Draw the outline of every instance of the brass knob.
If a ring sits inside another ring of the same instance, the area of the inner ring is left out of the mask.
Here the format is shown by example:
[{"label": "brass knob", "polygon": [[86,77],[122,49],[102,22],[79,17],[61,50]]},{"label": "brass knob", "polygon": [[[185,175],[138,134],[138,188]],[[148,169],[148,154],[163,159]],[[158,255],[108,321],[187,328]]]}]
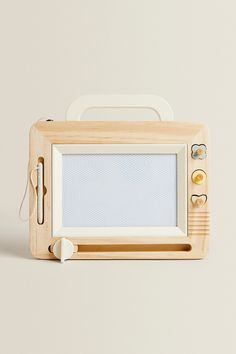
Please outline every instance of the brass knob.
[{"label": "brass knob", "polygon": [[202,184],[206,181],[207,177],[206,173],[202,170],[198,169],[199,170],[195,170],[192,174],[191,178],[193,183],[198,184]]},{"label": "brass knob", "polygon": [[202,160],[206,158],[207,148],[205,144],[194,144],[193,146],[192,144],[191,151],[191,155],[193,159],[200,159]]},{"label": "brass knob", "polygon": [[199,148],[195,151],[195,153],[198,157],[199,156],[203,155],[204,152],[203,149]]}]

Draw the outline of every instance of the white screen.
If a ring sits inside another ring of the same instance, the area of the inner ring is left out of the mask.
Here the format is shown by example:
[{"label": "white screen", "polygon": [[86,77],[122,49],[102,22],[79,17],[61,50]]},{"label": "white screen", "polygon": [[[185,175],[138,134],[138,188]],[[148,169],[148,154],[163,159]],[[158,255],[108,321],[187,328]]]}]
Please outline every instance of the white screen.
[{"label": "white screen", "polygon": [[64,154],[62,157],[62,227],[144,227],[177,226],[177,161],[176,154]]}]

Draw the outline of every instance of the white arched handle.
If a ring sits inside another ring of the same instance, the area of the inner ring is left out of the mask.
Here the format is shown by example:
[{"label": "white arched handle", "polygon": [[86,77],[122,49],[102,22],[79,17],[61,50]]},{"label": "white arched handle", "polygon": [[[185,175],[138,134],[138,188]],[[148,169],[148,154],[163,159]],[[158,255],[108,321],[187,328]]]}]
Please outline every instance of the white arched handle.
[{"label": "white arched handle", "polygon": [[72,102],[68,109],[66,116],[66,120],[81,120],[82,115],[84,114],[87,109],[92,108],[144,108],[151,109],[156,112],[158,118],[163,121],[173,121],[173,112],[168,102],[161,97],[156,95],[84,95]]}]

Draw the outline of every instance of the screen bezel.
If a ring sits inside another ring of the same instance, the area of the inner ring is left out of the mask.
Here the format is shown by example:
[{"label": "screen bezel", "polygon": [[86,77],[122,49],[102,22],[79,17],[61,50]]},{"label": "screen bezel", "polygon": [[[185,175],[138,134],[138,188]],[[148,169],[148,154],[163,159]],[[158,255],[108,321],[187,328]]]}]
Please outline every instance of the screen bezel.
[{"label": "screen bezel", "polygon": [[[187,236],[187,180],[188,176],[187,165],[187,144],[52,144],[52,237],[69,237],[73,238],[82,237],[133,237],[156,236],[173,236],[180,237]],[[62,156],[65,154],[132,154],[176,154],[177,158],[177,225],[170,227],[63,227],[62,222]]]}]

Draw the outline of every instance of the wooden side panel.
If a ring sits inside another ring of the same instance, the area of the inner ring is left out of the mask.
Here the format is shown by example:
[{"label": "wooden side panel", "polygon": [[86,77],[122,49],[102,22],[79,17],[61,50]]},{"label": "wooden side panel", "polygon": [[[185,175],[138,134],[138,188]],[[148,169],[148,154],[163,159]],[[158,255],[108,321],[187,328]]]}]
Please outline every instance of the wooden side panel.
[{"label": "wooden side panel", "polygon": [[42,157],[44,161],[44,185],[46,189],[46,193],[44,196],[44,222],[41,226],[37,222],[37,216],[36,199],[35,201],[36,196],[32,185],[30,185],[29,201],[30,205],[29,209],[31,217],[29,222],[30,236],[30,245],[31,253],[36,257],[40,258],[46,255],[49,256],[46,258],[54,258],[49,254],[48,247],[51,241],[51,145],[50,141],[33,126],[30,132],[30,147],[29,151],[30,155],[29,170],[30,171],[36,167],[39,159]]}]

